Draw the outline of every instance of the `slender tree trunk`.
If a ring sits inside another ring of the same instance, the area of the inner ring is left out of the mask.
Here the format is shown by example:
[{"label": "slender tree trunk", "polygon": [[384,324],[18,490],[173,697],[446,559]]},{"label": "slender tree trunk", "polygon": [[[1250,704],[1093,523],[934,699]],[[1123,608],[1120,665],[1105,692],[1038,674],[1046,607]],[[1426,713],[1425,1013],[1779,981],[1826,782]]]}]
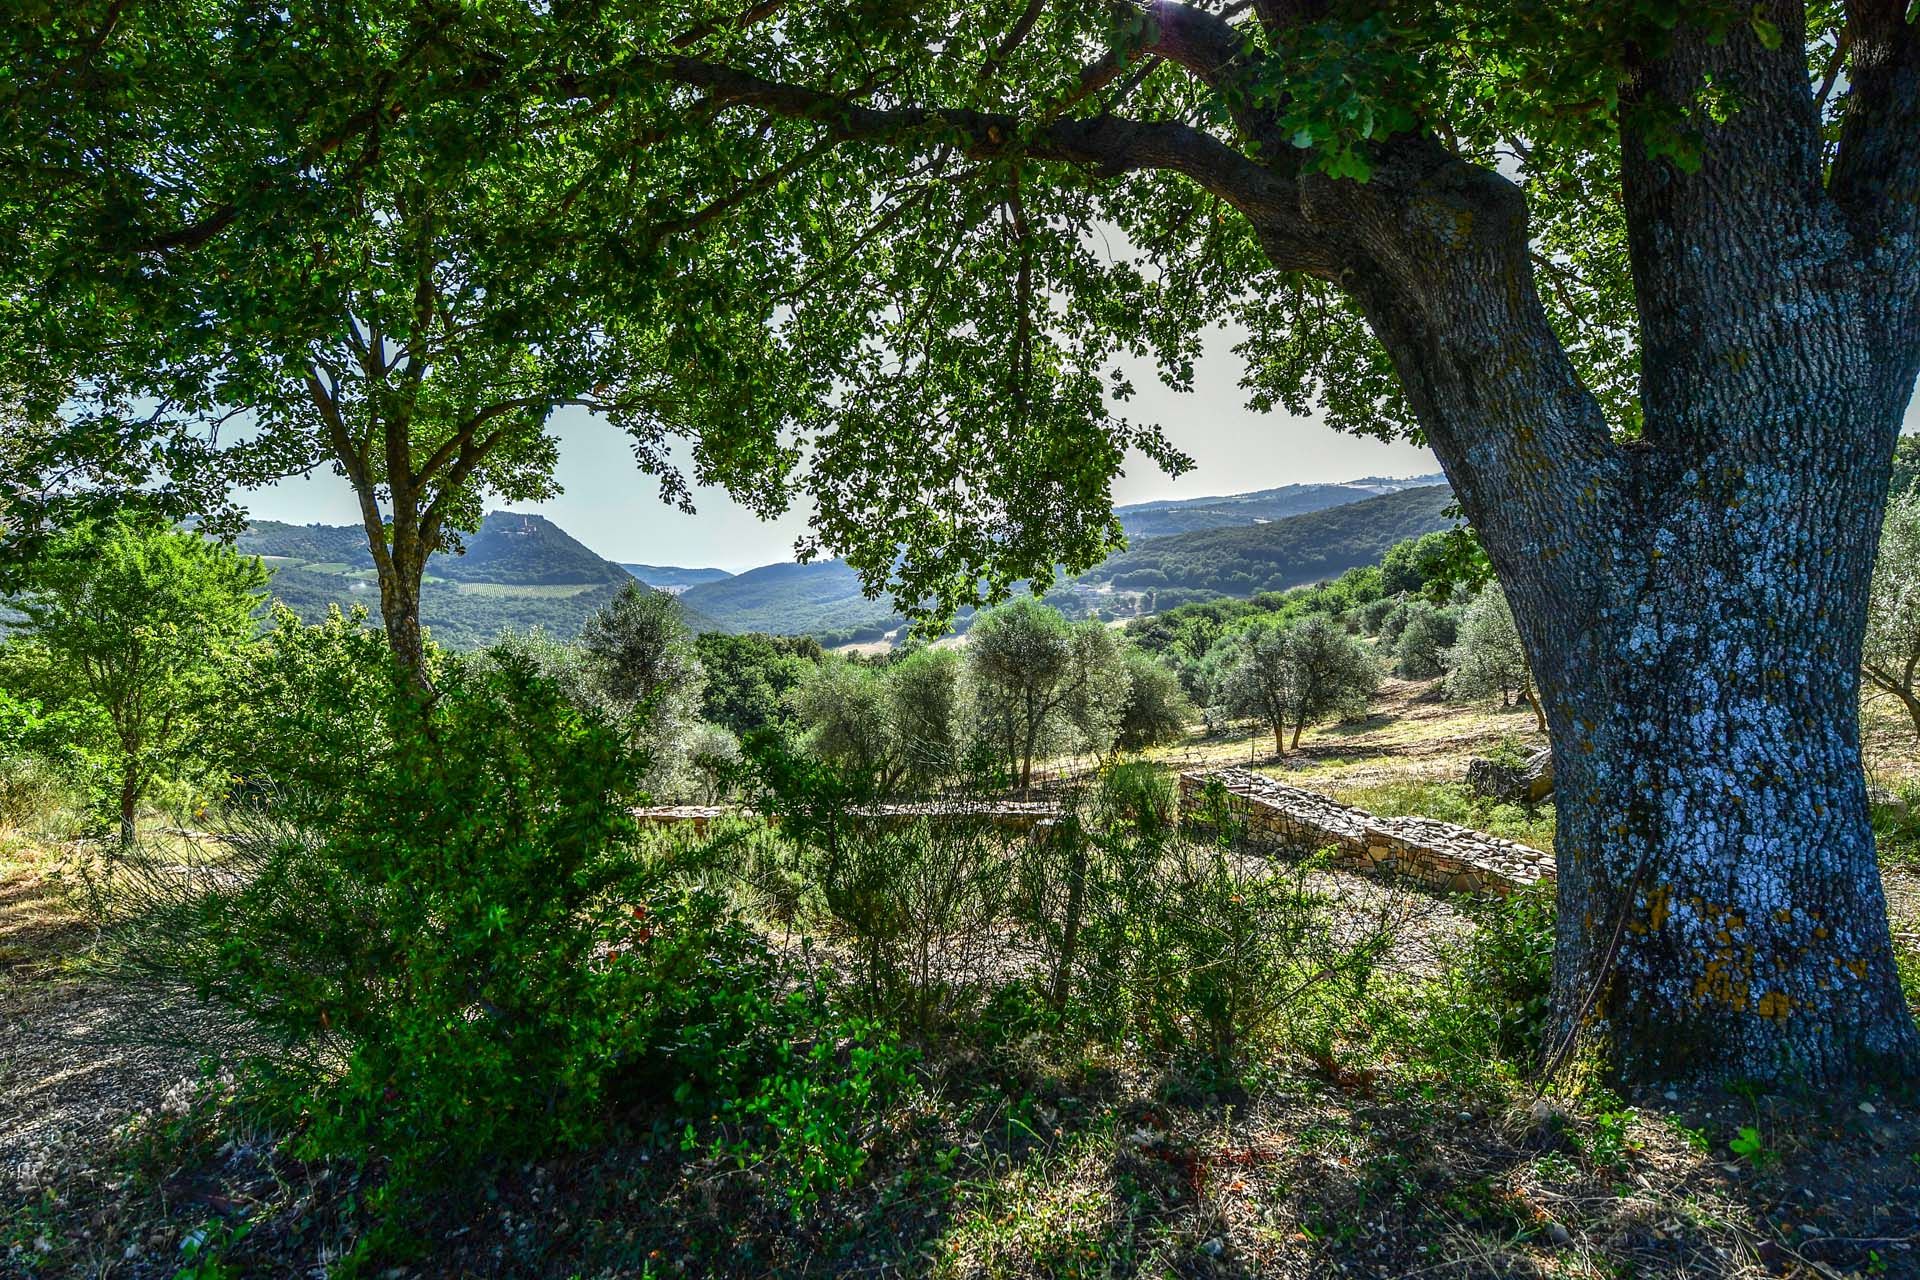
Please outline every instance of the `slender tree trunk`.
[{"label": "slender tree trunk", "polygon": [[396,564],[392,577],[384,576],[380,580],[382,619],[391,649],[405,668],[421,681],[425,679],[426,657],[420,611],[421,573],[408,574],[404,568]]},{"label": "slender tree trunk", "polygon": [[120,842],[123,848],[129,848],[134,845],[137,835],[137,808],[141,789],[139,769],[135,763],[129,763],[123,770],[120,792]]},{"label": "slender tree trunk", "polygon": [[1534,713],[1536,717],[1536,727],[1541,732],[1547,732],[1548,726],[1544,708],[1536,690],[1529,686],[1523,692],[1523,698],[1526,704]]},{"label": "slender tree trunk", "polygon": [[1069,819],[1052,833],[1051,839],[1067,839],[1070,843],[1067,872],[1068,895],[1063,921],[1062,940],[1050,998],[1051,1007],[1057,1012],[1063,1009],[1070,993],[1071,977],[1077,956],[1084,904],[1088,856],[1087,839],[1073,819]]},{"label": "slender tree trunk", "polygon": [[1287,753],[1285,738],[1285,727],[1284,722],[1276,722],[1273,728],[1276,756],[1284,758]]}]

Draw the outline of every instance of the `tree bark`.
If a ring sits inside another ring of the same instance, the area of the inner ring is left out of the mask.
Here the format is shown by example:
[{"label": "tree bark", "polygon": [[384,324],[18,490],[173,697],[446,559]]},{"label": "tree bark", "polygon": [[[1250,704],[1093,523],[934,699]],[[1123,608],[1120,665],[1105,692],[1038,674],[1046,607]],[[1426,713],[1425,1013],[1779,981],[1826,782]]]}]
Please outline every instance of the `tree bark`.
[{"label": "tree bark", "polygon": [[[1440,159],[1420,170],[1417,143],[1404,146],[1413,180],[1396,208],[1330,188],[1320,212],[1356,242],[1346,284],[1395,363],[1409,399],[1513,603],[1556,761],[1558,908],[1554,989],[1556,1047],[1578,1035],[1599,1046],[1618,1082],[1835,1081],[1912,1067],[1920,1042],[1897,980],[1859,750],[1859,672],[1866,599],[1894,440],[1920,359],[1914,301],[1818,198],[1819,182],[1770,108],[1762,99],[1742,111],[1693,175],[1652,164],[1629,139],[1626,195],[1643,332],[1643,440],[1618,444],[1569,363],[1538,301],[1520,196],[1499,176]],[[1735,36],[1699,56],[1761,58],[1754,40]]]},{"label": "tree bark", "polygon": [[137,836],[137,807],[141,788],[139,771],[137,764],[129,763],[123,771],[120,793],[120,842],[123,848],[130,848],[135,844]]},{"label": "tree bark", "polygon": [[405,668],[419,680],[424,681],[426,660],[420,612],[421,575],[417,574],[408,577],[396,569],[392,575],[380,578],[383,623],[392,651]]}]

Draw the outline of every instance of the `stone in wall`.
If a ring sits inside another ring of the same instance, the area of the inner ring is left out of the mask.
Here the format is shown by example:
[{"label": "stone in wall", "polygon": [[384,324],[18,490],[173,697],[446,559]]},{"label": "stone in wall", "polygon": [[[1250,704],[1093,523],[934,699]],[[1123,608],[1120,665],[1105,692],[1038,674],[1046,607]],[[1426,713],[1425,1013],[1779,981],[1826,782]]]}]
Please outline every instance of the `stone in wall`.
[{"label": "stone in wall", "polygon": [[1210,780],[1219,782],[1226,796],[1228,813],[1240,827],[1240,840],[1250,848],[1300,855],[1330,848],[1336,865],[1368,872],[1408,878],[1430,888],[1446,892],[1503,894],[1554,877],[1552,857],[1539,850],[1434,819],[1415,817],[1382,818],[1305,789],[1293,787],[1241,768],[1186,772],[1179,781],[1183,816],[1201,813]]}]

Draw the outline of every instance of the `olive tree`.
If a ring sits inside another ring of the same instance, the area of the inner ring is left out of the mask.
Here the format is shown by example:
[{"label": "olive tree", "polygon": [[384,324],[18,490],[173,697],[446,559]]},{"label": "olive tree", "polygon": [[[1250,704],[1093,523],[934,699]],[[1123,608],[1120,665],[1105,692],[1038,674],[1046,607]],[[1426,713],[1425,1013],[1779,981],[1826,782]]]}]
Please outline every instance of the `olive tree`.
[{"label": "olive tree", "polygon": [[889,789],[898,772],[898,739],[890,712],[883,673],[872,666],[832,656],[819,664],[794,693],[794,705],[800,724],[804,726],[806,747],[813,755],[847,773],[876,782],[883,790]]},{"label": "olive tree", "polygon": [[1454,611],[1436,606],[1424,600],[1409,600],[1408,611],[1392,647],[1397,675],[1411,679],[1425,679],[1442,675],[1446,670],[1448,648],[1456,642],[1459,619]]},{"label": "olive tree", "polygon": [[1021,788],[1031,786],[1034,760],[1049,749],[1081,747],[1103,752],[1111,741],[1128,687],[1120,652],[1108,629],[1096,622],[1070,624],[1057,611],[1024,597],[977,618],[968,635],[966,669],[973,696],[978,732],[992,744]]},{"label": "olive tree", "polygon": [[1873,576],[1862,670],[1871,687],[1899,700],[1913,719],[1916,736],[1920,738],[1920,481],[1891,498]]},{"label": "olive tree", "polygon": [[1316,613],[1290,626],[1260,622],[1226,638],[1218,695],[1227,713],[1259,721],[1273,732],[1276,754],[1284,756],[1289,747],[1298,749],[1304,726],[1330,717],[1360,714],[1379,685],[1378,667],[1366,650],[1331,618]]},{"label": "olive tree", "polygon": [[881,666],[832,656],[822,660],[796,689],[793,702],[809,750],[823,760],[892,792],[904,784],[925,790],[954,775],[962,754],[960,660],[952,651],[923,649]]},{"label": "olive tree", "polygon": [[648,788],[658,794],[675,794],[684,787],[690,736],[699,719],[705,676],[692,636],[672,596],[631,582],[584,623],[579,640],[585,675],[611,705],[631,716],[639,731],[638,739],[652,754]]},{"label": "olive tree", "polygon": [[965,751],[965,736],[961,657],[951,649],[922,648],[905,655],[885,668],[888,703],[897,740],[902,778],[923,789],[947,780],[959,770]]},{"label": "olive tree", "polygon": [[1458,628],[1457,639],[1447,656],[1447,692],[1461,699],[1498,698],[1504,708],[1523,702],[1534,711],[1538,725],[1544,732],[1547,726],[1539,696],[1535,690],[1526,651],[1504,592],[1497,585],[1485,588],[1466,608]]},{"label": "olive tree", "polygon": [[1128,647],[1122,655],[1127,686],[1117,722],[1114,746],[1129,750],[1138,750],[1178,740],[1185,732],[1196,713],[1177,673],[1152,655],[1137,648]]}]

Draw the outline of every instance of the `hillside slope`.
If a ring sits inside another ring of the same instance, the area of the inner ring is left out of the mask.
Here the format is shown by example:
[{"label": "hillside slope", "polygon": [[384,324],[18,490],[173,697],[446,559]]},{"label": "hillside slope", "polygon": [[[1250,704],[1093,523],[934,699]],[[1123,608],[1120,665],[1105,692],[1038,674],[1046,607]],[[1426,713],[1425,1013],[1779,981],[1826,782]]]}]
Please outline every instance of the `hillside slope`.
[{"label": "hillside slope", "polygon": [[1401,479],[1372,477],[1336,484],[1296,484],[1238,494],[1138,503],[1114,509],[1132,542],[1218,528],[1244,527],[1344,505],[1400,490],[1444,484],[1444,476],[1430,475]]},{"label": "hillside slope", "polygon": [[[570,639],[588,618],[634,578],[625,569],[597,555],[543,516],[493,511],[459,554],[436,554],[430,559],[422,594],[422,619],[435,641],[451,650],[484,646],[503,631],[539,629]],[[363,531],[356,526],[293,525],[260,520],[237,539],[238,550],[261,556],[273,571],[272,594],[309,621],[323,617],[329,606],[364,606],[376,620],[380,612],[378,588]],[[724,629],[695,611],[682,609],[688,625],[695,631]]]},{"label": "hillside slope", "polygon": [[682,605],[710,618],[725,630],[779,634],[815,634],[834,642],[875,639],[901,623],[890,598],[868,599],[863,595],[858,575],[841,559],[802,563],[781,563],[764,566],[721,580],[692,586],[678,595]]},{"label": "hillside slope", "polygon": [[1453,502],[1451,491],[1443,485],[1403,490],[1254,526],[1204,530],[1153,539],[1117,555],[1081,576],[1082,582],[1107,583],[1120,590],[1149,591],[1172,587],[1237,596],[1284,589],[1330,578],[1351,568],[1374,563],[1396,542],[1455,524],[1444,512]]}]

